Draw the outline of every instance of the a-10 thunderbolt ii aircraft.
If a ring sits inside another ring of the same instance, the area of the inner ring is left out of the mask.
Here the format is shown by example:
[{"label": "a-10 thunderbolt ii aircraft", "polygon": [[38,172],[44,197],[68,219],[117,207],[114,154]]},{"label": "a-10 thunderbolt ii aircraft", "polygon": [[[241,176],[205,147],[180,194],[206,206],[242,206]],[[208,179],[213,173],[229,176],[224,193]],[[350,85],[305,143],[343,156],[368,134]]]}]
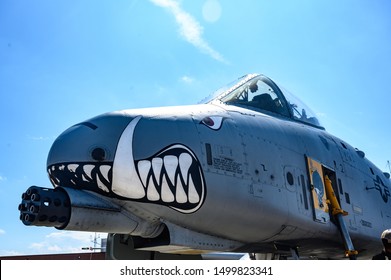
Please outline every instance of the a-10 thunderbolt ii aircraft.
[{"label": "a-10 thunderbolt ii aircraft", "polygon": [[293,257],[338,258],[369,258],[381,249],[380,233],[391,226],[391,188],[390,175],[381,171],[365,157],[364,153],[325,131],[312,111],[296,98],[264,75],[252,74],[238,79],[198,105],[117,111],[101,115],[75,125],[64,132],[53,143],[47,159],[47,171],[54,189],[31,186],[22,196],[22,202],[19,207],[24,225],[50,226],[65,230],[105,232],[109,233],[107,250],[112,258],[151,258],[151,252],[187,255],[218,251],[225,252],[271,253],[281,256],[291,251]]}]

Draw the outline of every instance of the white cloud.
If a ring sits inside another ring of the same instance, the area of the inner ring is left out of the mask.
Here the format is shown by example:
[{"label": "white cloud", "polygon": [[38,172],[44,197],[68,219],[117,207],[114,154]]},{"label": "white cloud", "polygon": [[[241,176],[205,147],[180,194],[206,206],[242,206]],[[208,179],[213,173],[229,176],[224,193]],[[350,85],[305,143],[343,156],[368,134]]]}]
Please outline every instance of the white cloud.
[{"label": "white cloud", "polygon": [[54,246],[50,246],[49,245],[48,250],[52,252],[57,252],[55,253],[60,252],[64,249],[62,248],[57,245],[52,245]]},{"label": "white cloud", "polygon": [[2,235],[6,233],[5,230],[1,229],[0,230],[0,235]]},{"label": "white cloud", "polygon": [[204,39],[202,35],[203,31],[203,28],[197,20],[192,16],[181,8],[180,4],[176,1],[172,0],[149,0],[156,5],[164,8],[174,15],[176,21],[179,27],[179,32],[182,37],[201,51],[207,54],[216,60],[222,62],[226,63],[226,62],[222,55],[211,47],[209,45]]},{"label": "white cloud", "polygon": [[45,247],[46,242],[36,243],[37,242],[33,243],[28,247],[35,250],[40,250]]},{"label": "white cloud", "polygon": [[[33,251],[32,254],[60,253],[72,253],[83,252],[82,247],[90,247],[99,246],[99,244],[95,245],[92,243],[95,237],[95,233],[91,232],[62,231],[54,232],[46,235],[43,241],[33,243],[28,247]],[[96,241],[100,243],[101,238],[106,238],[106,233],[100,233],[96,235],[97,239]]]},{"label": "white cloud", "polygon": [[6,181],[7,179],[7,178],[1,175],[0,176],[0,183],[2,181]]},{"label": "white cloud", "polygon": [[61,243],[61,248],[58,244],[54,244],[50,241],[46,240],[38,243],[32,243],[28,248],[32,250],[31,254],[37,254],[58,253],[73,253],[80,252],[83,250],[81,249],[83,245],[75,244]]},{"label": "white cloud", "polygon": [[325,117],[328,115],[326,113],[322,112],[316,112],[316,114],[315,112],[316,116],[321,117]]},{"label": "white cloud", "polygon": [[57,232],[54,232],[47,235],[46,238],[49,240],[59,241],[60,239],[62,240],[67,239],[71,240],[75,240],[88,243],[92,241],[90,240],[94,237],[94,233],[88,232],[67,231],[66,231],[61,231]]},{"label": "white cloud", "polygon": [[24,253],[19,251],[11,250],[0,250],[0,256],[14,256],[23,255]]},{"label": "white cloud", "polygon": [[28,135],[28,139],[30,139],[36,141],[45,141],[50,140],[50,137],[36,136],[34,136]]},{"label": "white cloud", "polygon": [[182,81],[189,84],[193,83],[194,79],[195,78],[190,77],[185,75],[186,76],[181,77],[181,81]]}]

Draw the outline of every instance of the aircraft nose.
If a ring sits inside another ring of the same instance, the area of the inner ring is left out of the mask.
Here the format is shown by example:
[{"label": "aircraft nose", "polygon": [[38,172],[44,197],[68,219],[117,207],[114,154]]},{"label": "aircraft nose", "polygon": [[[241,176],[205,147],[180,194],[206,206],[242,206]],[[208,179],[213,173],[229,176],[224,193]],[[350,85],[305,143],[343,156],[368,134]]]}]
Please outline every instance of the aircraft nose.
[{"label": "aircraft nose", "polygon": [[80,188],[95,190],[98,188],[108,193],[111,186],[112,167],[115,153],[118,141],[123,131],[133,117],[115,113],[109,113],[72,126],[61,134],[54,142],[49,152],[47,160],[47,170],[51,181],[54,187],[61,186],[72,186]]},{"label": "aircraft nose", "polygon": [[198,210],[203,203],[206,191],[204,177],[200,161],[197,156],[201,153],[195,124],[190,116],[174,117],[170,115],[159,117],[143,115],[138,111],[128,115],[114,114],[96,118],[76,125],[64,132],[54,143],[49,153],[47,164],[47,170],[51,181],[54,186],[71,187],[93,191],[104,195],[116,197],[127,200],[163,205],[184,213],[190,213]]}]

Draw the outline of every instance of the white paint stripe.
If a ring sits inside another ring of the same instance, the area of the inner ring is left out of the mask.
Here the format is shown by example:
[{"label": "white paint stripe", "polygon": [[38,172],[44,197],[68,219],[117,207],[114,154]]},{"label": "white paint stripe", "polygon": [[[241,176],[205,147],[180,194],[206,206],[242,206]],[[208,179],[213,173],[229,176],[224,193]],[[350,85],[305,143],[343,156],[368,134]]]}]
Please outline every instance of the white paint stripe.
[{"label": "white paint stripe", "polygon": [[143,198],[146,194],[144,188],[141,183],[137,174],[134,163],[133,152],[133,137],[135,128],[142,116],[138,116],[132,120],[124,130],[120,138],[118,143],[117,148],[114,159],[113,168],[113,174],[112,191],[118,195],[124,197],[132,199],[138,199]]}]

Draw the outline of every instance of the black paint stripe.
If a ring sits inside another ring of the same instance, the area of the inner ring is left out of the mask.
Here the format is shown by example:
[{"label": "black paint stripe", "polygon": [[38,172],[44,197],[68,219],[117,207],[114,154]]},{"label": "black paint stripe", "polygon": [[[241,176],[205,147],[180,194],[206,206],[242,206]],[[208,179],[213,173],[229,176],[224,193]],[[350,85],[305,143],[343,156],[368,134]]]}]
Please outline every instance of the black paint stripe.
[{"label": "black paint stripe", "polygon": [[83,125],[88,127],[94,130],[96,130],[98,127],[95,125],[89,122],[81,122],[83,123],[79,123],[73,126]]},{"label": "black paint stripe", "polygon": [[212,165],[213,161],[212,160],[212,156],[211,145],[208,143],[206,143],[205,146],[206,150],[207,162],[208,165]]}]

